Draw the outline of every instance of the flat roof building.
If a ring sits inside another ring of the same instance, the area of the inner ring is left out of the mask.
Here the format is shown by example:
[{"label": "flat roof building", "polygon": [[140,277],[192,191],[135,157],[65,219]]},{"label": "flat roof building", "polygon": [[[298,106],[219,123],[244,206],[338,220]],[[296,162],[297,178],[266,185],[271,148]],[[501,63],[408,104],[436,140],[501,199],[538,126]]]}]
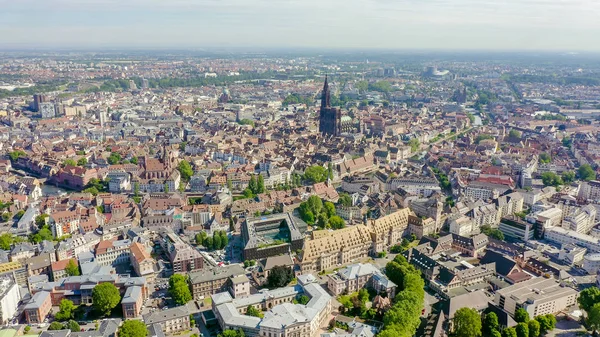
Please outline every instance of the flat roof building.
[{"label": "flat roof building", "polygon": [[562,285],[554,279],[540,278],[535,278],[522,282],[497,291],[495,296],[494,303],[514,316],[515,311],[519,308],[523,308],[528,312],[530,317],[535,317],[541,315],[557,313],[577,303],[578,293],[575,289]]}]

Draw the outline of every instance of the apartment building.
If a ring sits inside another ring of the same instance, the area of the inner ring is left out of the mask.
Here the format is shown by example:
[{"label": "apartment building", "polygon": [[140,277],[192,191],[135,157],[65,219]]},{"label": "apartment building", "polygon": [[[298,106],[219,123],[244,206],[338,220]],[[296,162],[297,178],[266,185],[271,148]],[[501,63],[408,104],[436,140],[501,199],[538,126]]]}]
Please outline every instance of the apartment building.
[{"label": "apartment building", "polygon": [[363,288],[369,288],[374,290],[379,294],[386,292],[388,298],[393,299],[396,293],[397,285],[391,281],[375,266],[371,264],[353,264],[336,272],[336,273],[328,275],[328,280],[327,285],[329,290],[333,295],[338,296],[345,293],[348,294],[358,291]]},{"label": "apartment building", "polygon": [[579,197],[590,200],[594,200],[596,201],[600,200],[600,181],[587,181],[589,182],[584,182],[580,183],[579,190]]},{"label": "apartment building", "polygon": [[528,312],[530,317],[534,317],[547,314],[555,314],[568,308],[577,303],[578,293],[575,289],[562,285],[557,281],[553,279],[541,278],[533,278],[527,281],[515,284],[497,291],[493,302],[513,316],[518,308],[523,308]]},{"label": "apartment building", "polygon": [[80,216],[76,211],[60,211],[51,213],[48,219],[49,224],[55,237],[60,237],[64,235],[69,234],[76,232],[79,228]]},{"label": "apartment building", "polygon": [[164,244],[174,271],[174,272],[179,273],[187,272],[202,269],[204,264],[204,260],[201,254],[195,248],[184,242],[177,236],[171,232],[165,234],[163,238],[163,244]]},{"label": "apartment building", "polygon": [[532,240],[534,237],[534,225],[522,220],[518,217],[513,215],[502,217],[500,224],[498,228],[504,235],[521,240],[526,241]]}]

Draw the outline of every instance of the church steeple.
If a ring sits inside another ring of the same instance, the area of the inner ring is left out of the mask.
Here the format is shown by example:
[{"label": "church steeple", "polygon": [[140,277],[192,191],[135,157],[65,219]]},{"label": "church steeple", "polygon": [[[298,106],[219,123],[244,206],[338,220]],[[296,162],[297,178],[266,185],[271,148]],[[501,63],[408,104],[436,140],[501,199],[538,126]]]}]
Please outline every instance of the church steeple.
[{"label": "church steeple", "polygon": [[330,107],[330,92],[328,84],[328,79],[327,74],[326,76],[322,93],[321,103],[321,107],[323,108]]}]

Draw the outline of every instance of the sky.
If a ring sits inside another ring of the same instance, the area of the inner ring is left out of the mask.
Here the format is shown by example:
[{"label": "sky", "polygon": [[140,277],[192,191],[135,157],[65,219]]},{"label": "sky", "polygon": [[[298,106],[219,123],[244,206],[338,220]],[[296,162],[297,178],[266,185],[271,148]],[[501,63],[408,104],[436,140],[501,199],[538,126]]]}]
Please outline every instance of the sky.
[{"label": "sky", "polygon": [[600,51],[600,0],[0,0],[0,49],[73,48],[86,49],[109,48],[138,49],[155,48],[208,49],[217,47],[234,48],[297,48],[419,50],[425,49],[444,50],[531,50]]}]

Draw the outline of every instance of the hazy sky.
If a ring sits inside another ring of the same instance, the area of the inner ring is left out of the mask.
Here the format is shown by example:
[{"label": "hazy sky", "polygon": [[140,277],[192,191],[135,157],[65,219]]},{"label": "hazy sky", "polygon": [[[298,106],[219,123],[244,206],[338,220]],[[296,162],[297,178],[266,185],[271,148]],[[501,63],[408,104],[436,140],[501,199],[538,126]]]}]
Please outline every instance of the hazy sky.
[{"label": "hazy sky", "polygon": [[152,48],[157,47],[196,48],[211,47],[309,47],[411,49],[506,49],[529,50],[600,50],[600,0],[0,0],[0,48],[71,47],[85,48],[106,47]]}]

